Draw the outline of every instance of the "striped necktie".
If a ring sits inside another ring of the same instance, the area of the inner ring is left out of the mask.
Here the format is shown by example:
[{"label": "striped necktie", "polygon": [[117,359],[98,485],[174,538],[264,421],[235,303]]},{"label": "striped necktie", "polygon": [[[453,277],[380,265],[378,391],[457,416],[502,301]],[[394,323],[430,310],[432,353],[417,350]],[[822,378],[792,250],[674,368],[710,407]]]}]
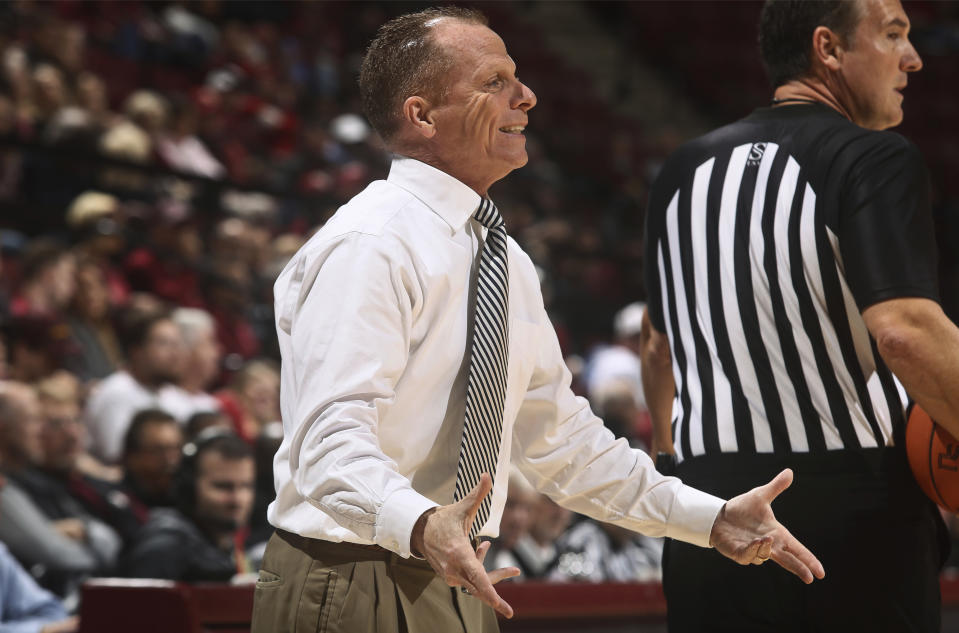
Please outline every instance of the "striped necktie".
[{"label": "striped necktie", "polygon": [[[493,203],[484,198],[473,216],[488,229],[481,256],[478,273],[464,428],[457,472],[454,501],[460,501],[479,482],[481,474],[485,472],[494,477],[500,448],[507,377],[508,335],[507,305],[508,295],[507,240],[504,221]],[[488,494],[478,510],[469,536],[472,541],[489,518],[492,494]]]}]

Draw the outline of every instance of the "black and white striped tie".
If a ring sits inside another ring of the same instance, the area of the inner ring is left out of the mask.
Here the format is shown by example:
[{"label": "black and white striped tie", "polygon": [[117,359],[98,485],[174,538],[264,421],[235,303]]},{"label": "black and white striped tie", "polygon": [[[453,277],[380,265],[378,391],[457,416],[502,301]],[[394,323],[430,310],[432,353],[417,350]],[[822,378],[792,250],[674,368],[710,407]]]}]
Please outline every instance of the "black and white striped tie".
[{"label": "black and white striped tie", "polygon": [[[494,477],[500,448],[507,377],[508,335],[508,291],[507,238],[504,221],[493,203],[485,198],[473,216],[488,229],[481,256],[478,274],[464,428],[457,473],[454,501],[460,501],[479,481],[482,473],[487,472]],[[476,515],[469,538],[473,540],[490,516],[491,494],[486,496]]]}]

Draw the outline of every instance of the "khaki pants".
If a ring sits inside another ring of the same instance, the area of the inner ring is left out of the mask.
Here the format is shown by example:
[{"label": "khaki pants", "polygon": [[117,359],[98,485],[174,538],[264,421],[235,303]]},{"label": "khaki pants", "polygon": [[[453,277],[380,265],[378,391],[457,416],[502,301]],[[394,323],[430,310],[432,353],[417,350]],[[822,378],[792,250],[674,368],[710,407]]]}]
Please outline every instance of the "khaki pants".
[{"label": "khaki pants", "polygon": [[425,561],[402,558],[381,548],[309,539],[278,530],[271,538],[266,549],[255,591],[251,633],[499,633],[495,611],[477,599],[447,585]]}]

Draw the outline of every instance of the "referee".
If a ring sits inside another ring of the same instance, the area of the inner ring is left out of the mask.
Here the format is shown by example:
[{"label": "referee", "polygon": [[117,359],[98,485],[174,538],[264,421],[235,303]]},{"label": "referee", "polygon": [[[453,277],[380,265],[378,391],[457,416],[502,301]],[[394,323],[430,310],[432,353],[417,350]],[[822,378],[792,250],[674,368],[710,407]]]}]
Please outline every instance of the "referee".
[{"label": "referee", "polygon": [[[771,105],[687,144],[669,158],[651,192],[647,220],[646,268],[649,302],[644,371],[652,411],[660,425],[671,423],[677,473],[685,483],[723,497],[758,484],[788,465],[796,471],[796,484],[776,501],[776,512],[821,559],[829,573],[824,581],[806,587],[780,568],[743,569],[713,552],[670,541],[663,558],[670,631],[939,631],[940,617],[938,570],[945,553],[941,518],[910,477],[903,446],[907,392],[954,433],[959,432],[959,332],[938,306],[935,250],[924,166],[916,147],[897,134],[884,131],[902,121],[902,88],[923,63],[908,39],[910,23],[898,0],[772,1],[763,6],[760,31],[760,49],[775,90]],[[671,420],[655,413],[663,398],[672,401]]]}]

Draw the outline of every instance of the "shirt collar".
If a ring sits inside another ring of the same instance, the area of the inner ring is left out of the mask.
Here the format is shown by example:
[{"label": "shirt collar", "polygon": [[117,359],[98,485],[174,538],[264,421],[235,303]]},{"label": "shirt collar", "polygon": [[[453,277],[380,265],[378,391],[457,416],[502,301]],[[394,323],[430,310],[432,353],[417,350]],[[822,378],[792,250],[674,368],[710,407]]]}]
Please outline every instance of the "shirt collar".
[{"label": "shirt collar", "polygon": [[463,227],[479,206],[481,198],[476,192],[452,176],[423,162],[395,154],[387,181],[400,187],[412,194],[425,204],[439,216],[455,231]]}]

